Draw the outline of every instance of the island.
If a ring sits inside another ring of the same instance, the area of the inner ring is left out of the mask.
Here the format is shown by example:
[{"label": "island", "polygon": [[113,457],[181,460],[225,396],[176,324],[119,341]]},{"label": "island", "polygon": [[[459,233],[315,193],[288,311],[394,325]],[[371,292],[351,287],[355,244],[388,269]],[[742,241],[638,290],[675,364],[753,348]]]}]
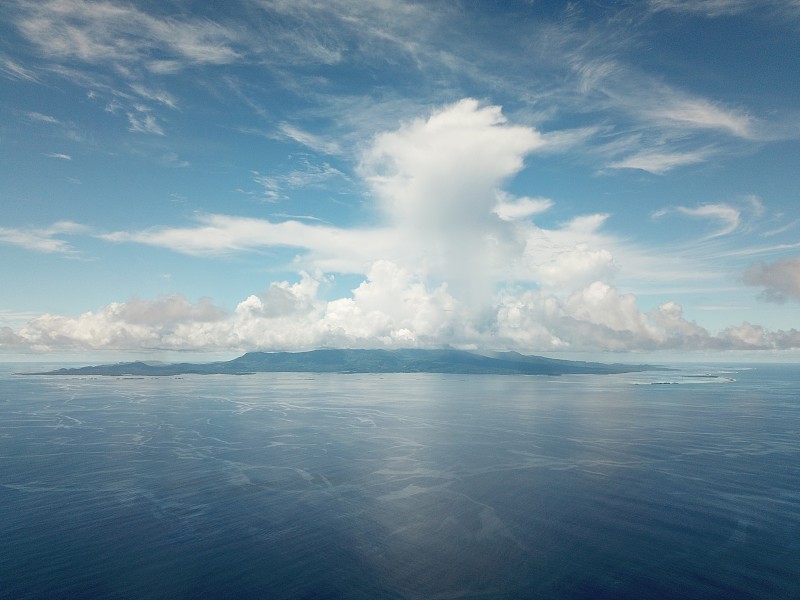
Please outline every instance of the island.
[{"label": "island", "polygon": [[557,359],[511,352],[482,353],[453,349],[409,349],[395,350],[373,349],[319,349],[305,352],[249,352],[232,360],[206,363],[153,363],[141,361],[61,369],[24,375],[89,375],[112,376],[168,376],[192,374],[222,374],[239,375],[268,372],[358,373],[428,373],[451,374],[532,375],[595,374],[613,374],[666,369],[650,365],[612,364]]}]

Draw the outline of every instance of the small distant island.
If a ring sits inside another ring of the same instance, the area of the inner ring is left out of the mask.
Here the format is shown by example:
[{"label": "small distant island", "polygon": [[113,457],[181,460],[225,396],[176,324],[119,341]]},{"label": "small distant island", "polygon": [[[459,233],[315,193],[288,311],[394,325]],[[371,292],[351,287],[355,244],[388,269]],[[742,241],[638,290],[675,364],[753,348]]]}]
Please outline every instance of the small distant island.
[{"label": "small distant island", "polygon": [[304,352],[249,352],[233,360],[207,363],[180,363],[172,364],[150,363],[142,361],[61,369],[24,375],[90,375],[113,376],[168,376],[192,374],[224,374],[239,375],[268,372],[359,373],[428,373],[451,374],[536,375],[595,374],[614,374],[665,369],[650,365],[609,364],[548,358],[511,352],[481,353],[450,349],[433,350],[423,349],[389,350],[359,349],[322,349]]}]

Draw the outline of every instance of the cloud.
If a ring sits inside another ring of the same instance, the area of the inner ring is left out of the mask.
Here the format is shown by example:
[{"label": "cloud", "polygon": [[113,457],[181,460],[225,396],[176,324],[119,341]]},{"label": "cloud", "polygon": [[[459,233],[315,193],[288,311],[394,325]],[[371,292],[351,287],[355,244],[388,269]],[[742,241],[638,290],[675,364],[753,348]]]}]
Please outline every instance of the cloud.
[{"label": "cloud", "polygon": [[391,255],[391,249],[397,244],[396,235],[388,230],[347,229],[318,225],[310,225],[291,220],[276,223],[263,219],[216,215],[197,216],[198,226],[154,228],[135,232],[116,232],[98,235],[103,239],[115,243],[131,242],[166,248],[180,253],[198,256],[222,255],[245,251],[256,251],[262,248],[275,247],[295,248],[307,254],[306,260],[314,262],[315,266],[326,271],[353,273],[363,273],[365,268],[376,256]]},{"label": "cloud", "polygon": [[417,249],[417,258],[432,273],[447,277],[448,282],[461,293],[472,296],[476,301],[486,293],[492,282],[492,273],[500,272],[510,244],[515,245],[515,236],[494,212],[501,185],[523,168],[525,156],[545,145],[540,134],[532,128],[509,125],[498,106],[482,106],[475,100],[467,99],[434,112],[427,120],[415,119],[397,130],[377,135],[371,147],[362,156],[359,173],[369,186],[379,208],[409,247]]},{"label": "cloud", "polygon": [[129,124],[128,130],[135,133],[144,133],[164,136],[164,130],[153,115],[149,111],[146,107],[136,106],[136,112],[126,112]]},{"label": "cloud", "polygon": [[19,64],[15,61],[5,56],[0,56],[0,73],[3,73],[8,78],[33,82],[38,82],[37,77],[29,70]]},{"label": "cloud", "polygon": [[368,270],[367,278],[346,297],[326,301],[320,297],[320,286],[327,283],[323,276],[302,273],[298,282],[273,282],[263,294],[254,294],[241,301],[230,315],[205,298],[194,304],[179,294],[150,300],[135,298],[74,317],[43,314],[18,327],[0,327],[0,352],[78,350],[131,351],[176,350],[240,351],[251,350],[297,350],[324,347],[455,347],[493,349],[512,349],[524,352],[581,351],[728,350],[786,350],[800,347],[800,331],[771,331],[748,323],[728,328],[716,335],[685,319],[679,304],[670,301],[647,313],[640,310],[633,294],[622,294],[608,284],[596,281],[564,298],[541,291],[501,290],[490,308],[475,314],[450,294],[445,284],[432,288],[410,270],[388,261],[376,261]]},{"label": "cloud", "polygon": [[740,227],[741,212],[738,208],[722,203],[716,203],[714,204],[704,204],[694,208],[681,206],[668,209],[662,209],[653,213],[653,218],[660,218],[672,212],[675,212],[692,217],[706,219],[719,223],[719,228],[707,236],[708,239],[724,236],[736,231]]},{"label": "cloud", "polygon": [[717,237],[729,234],[736,230],[739,227],[741,214],[737,208],[724,204],[705,204],[695,208],[683,207],[677,207],[677,211],[681,213],[693,217],[706,218],[720,223],[720,229],[710,235],[709,237]]},{"label": "cloud", "polygon": [[[276,221],[219,214],[197,216],[193,224],[102,234],[101,238],[114,243],[143,243],[197,256],[211,256],[281,247],[297,249],[294,268],[362,274],[377,260],[388,260],[419,276],[434,288],[446,282],[449,293],[473,310],[480,311],[502,283],[511,282],[531,283],[567,292],[596,280],[613,281],[621,259],[630,273],[642,272],[649,281],[676,276],[676,268],[695,275],[699,270],[671,254],[667,261],[602,231],[611,215],[601,213],[580,215],[554,228],[538,228],[530,218],[553,207],[551,199],[513,196],[502,188],[521,170],[527,157],[548,150],[547,141],[533,128],[510,124],[497,106],[483,106],[475,100],[466,100],[434,110],[427,118],[408,121],[397,128],[375,136],[362,153],[358,171],[369,193],[367,209],[379,223],[359,228],[299,222],[295,219]],[[279,177],[255,173],[256,181],[263,186],[268,197],[282,199],[287,190],[322,184],[343,174],[326,163],[314,164],[303,158],[305,167]]]},{"label": "cloud", "polygon": [[[606,232],[609,213],[582,214],[551,229],[540,227],[530,218],[555,206],[550,199],[512,196],[502,188],[522,169],[528,156],[547,150],[547,143],[535,128],[510,124],[499,108],[469,99],[433,110],[427,118],[411,120],[374,137],[361,155],[358,168],[379,223],[359,228],[287,220],[282,222],[218,214],[200,215],[189,225],[99,234],[73,223],[62,223],[37,231],[3,230],[7,242],[42,251],[69,253],[72,249],[59,235],[83,233],[114,243],[140,243],[200,257],[284,247],[298,251],[291,265],[301,272],[299,280],[276,282],[240,301],[231,314],[206,299],[194,303],[178,295],[151,300],[136,298],[76,316],[43,315],[2,333],[4,349],[148,349],[203,350],[296,349],[319,347],[443,347],[514,349],[522,351],[625,351],[795,347],[795,332],[767,332],[744,324],[715,335],[685,318],[678,302],[667,302],[652,311],[641,310],[634,294],[619,292],[614,282],[621,262],[655,280],[682,260],[674,255],[660,261]],[[718,223],[714,238],[739,229],[742,210],[723,203],[665,209],[653,215],[679,214]],[[321,179],[341,176],[331,166],[309,166],[282,179],[275,187],[313,185]],[[364,275],[348,294],[328,299],[331,272]],[[747,210],[757,214],[764,206],[750,198]]]},{"label": "cloud", "polygon": [[762,296],[766,301],[781,303],[790,300],[800,301],[800,258],[789,258],[770,263],[757,263],[748,268],[744,275],[744,282],[748,285],[764,288]]},{"label": "cloud", "polygon": [[36,112],[25,112],[26,116],[32,121],[51,124],[58,124],[61,122],[59,120],[52,116]]},{"label": "cloud", "polygon": [[143,98],[156,102],[174,110],[178,109],[177,101],[173,95],[163,90],[151,90],[140,84],[136,83],[131,84],[131,89],[137,94]]},{"label": "cloud", "polygon": [[650,150],[646,150],[609,164],[608,167],[614,169],[640,169],[658,175],[662,175],[675,168],[706,161],[710,153],[706,150],[683,152],[673,152],[667,153]]},{"label": "cloud", "polygon": [[[293,247],[308,253],[316,268],[361,272],[376,259],[384,258],[464,288],[485,287],[505,272],[508,256],[523,247],[525,232],[498,218],[496,208],[502,185],[523,167],[525,155],[545,146],[539,134],[531,128],[509,125],[498,106],[481,106],[476,100],[467,100],[438,109],[427,119],[415,119],[396,130],[376,136],[371,146],[363,152],[358,170],[370,190],[377,209],[386,224],[368,230],[304,224],[293,221],[274,223],[267,220],[216,215],[199,216],[199,226],[157,228],[135,232],[116,232],[101,236],[108,241],[145,243],[197,255],[253,250],[271,246]],[[304,168],[279,177],[256,174],[256,181],[277,198],[284,190],[312,186],[343,174],[328,164],[315,165],[307,161]],[[518,212],[546,208],[546,201],[526,199],[512,206]]]},{"label": "cloud", "polygon": [[372,265],[366,279],[353,291],[352,298],[343,298],[327,304],[323,322],[327,330],[350,340],[373,340],[379,344],[391,346],[440,345],[443,338],[448,338],[457,343],[460,332],[454,331],[455,319],[458,303],[448,292],[445,283],[430,291],[421,279],[409,270],[387,261],[378,261]]},{"label": "cloud", "polygon": [[202,323],[219,321],[223,318],[224,312],[213,304],[209,298],[203,298],[196,304],[191,304],[183,295],[175,294],[150,301],[135,297],[127,303],[115,303],[106,308],[110,319],[133,325],[142,325],[160,327],[171,327],[184,322]]},{"label": "cloud", "polygon": [[531,198],[527,197],[515,198],[504,192],[500,192],[497,204],[493,207],[493,212],[504,221],[511,221],[528,218],[537,214],[548,211],[554,204],[552,200],[545,198]]},{"label": "cloud", "polygon": [[800,348],[800,331],[794,329],[788,330],[768,331],[763,327],[745,322],[741,325],[727,328],[717,336],[720,347],[727,349],[744,350],[786,350]]},{"label": "cloud", "polygon": [[755,131],[756,122],[750,115],[738,110],[722,107],[703,98],[683,98],[673,93],[671,98],[667,93],[666,102],[661,105],[657,104],[645,110],[645,114],[654,119],[666,121],[678,126],[691,128],[708,129],[715,129],[743,139],[756,139],[760,136]]},{"label": "cloud", "polygon": [[346,175],[326,162],[319,164],[312,163],[305,157],[301,157],[302,167],[284,174],[271,176],[263,175],[257,171],[253,173],[255,182],[264,187],[264,195],[270,200],[274,201],[286,199],[285,190],[290,190],[320,186],[335,178],[347,180]]},{"label": "cloud", "polygon": [[51,158],[54,158],[64,160],[68,160],[66,161],[72,160],[72,157],[69,155],[61,153],[45,153],[44,155]]},{"label": "cloud", "polygon": [[700,14],[709,18],[715,18],[736,15],[748,12],[754,12],[759,15],[768,15],[774,18],[789,19],[800,17],[800,4],[795,0],[649,0],[649,5],[653,11],[671,11]]},{"label": "cloud", "polygon": [[753,6],[752,0],[650,0],[649,3],[651,8],[656,11],[663,11],[670,10],[682,12],[692,12],[701,13],[707,16],[712,17],[741,13],[749,9]]},{"label": "cloud", "polygon": [[0,243],[11,245],[41,253],[54,254],[60,254],[67,257],[77,257],[79,253],[70,243],[55,236],[82,234],[86,233],[90,230],[82,225],[68,221],[56,222],[48,228],[36,228],[24,229],[0,227]]},{"label": "cloud", "polygon": [[280,123],[279,130],[282,135],[296,142],[313,150],[324,154],[335,155],[341,154],[341,147],[336,142],[325,139],[321,136],[309,133],[287,123]]},{"label": "cloud", "polygon": [[133,6],[108,2],[88,2],[81,0],[46,0],[31,2],[20,2],[21,11],[16,15],[16,25],[27,40],[37,45],[43,54],[49,58],[74,58],[91,63],[126,63],[153,64],[149,58],[155,54],[162,54],[164,58],[154,63],[159,64],[165,60],[180,61],[182,65],[199,64],[226,64],[241,58],[236,48],[239,35],[224,26],[204,19],[153,15],[145,13]]},{"label": "cloud", "polygon": [[46,314],[31,320],[16,333],[10,332],[14,337],[6,343],[36,351],[59,350],[86,350],[91,349],[136,351],[144,349],[165,348],[184,349],[198,343],[201,348],[208,342],[198,339],[209,325],[220,321],[224,313],[206,298],[194,305],[181,295],[174,295],[153,300],[133,299],[127,303],[111,303],[97,312],[86,312],[77,317],[69,317]]}]

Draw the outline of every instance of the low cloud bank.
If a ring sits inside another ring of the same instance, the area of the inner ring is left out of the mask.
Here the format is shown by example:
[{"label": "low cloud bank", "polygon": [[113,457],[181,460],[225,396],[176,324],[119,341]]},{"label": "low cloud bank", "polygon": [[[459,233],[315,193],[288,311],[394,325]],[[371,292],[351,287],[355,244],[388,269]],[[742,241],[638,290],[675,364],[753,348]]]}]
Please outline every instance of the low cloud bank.
[{"label": "low cloud bank", "polygon": [[513,349],[523,352],[583,351],[734,350],[780,350],[800,348],[800,330],[772,331],[747,323],[713,334],[683,317],[680,305],[670,301],[647,313],[640,310],[633,295],[620,293],[607,283],[596,281],[564,297],[539,290],[501,290],[489,307],[477,312],[454,297],[444,283],[432,289],[409,270],[388,261],[376,261],[366,278],[348,297],[327,301],[319,297],[321,277],[302,273],[298,282],[273,282],[263,293],[247,297],[228,315],[205,298],[194,304],[179,294],[151,300],[135,298],[125,303],[112,303],[95,312],[87,312],[76,317],[41,315],[16,330],[0,329],[0,348],[6,352],[191,350],[224,351],[307,349],[322,347],[377,347],[388,348],[457,346],[464,348]]}]

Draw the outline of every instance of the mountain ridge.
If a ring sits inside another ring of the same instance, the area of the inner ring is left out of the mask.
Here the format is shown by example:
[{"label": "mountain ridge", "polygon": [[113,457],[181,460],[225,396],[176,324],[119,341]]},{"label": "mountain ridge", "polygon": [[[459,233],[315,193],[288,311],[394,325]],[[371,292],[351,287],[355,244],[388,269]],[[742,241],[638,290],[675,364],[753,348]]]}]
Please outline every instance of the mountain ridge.
[{"label": "mountain ridge", "polygon": [[226,374],[239,375],[263,372],[366,373],[518,374],[525,375],[610,374],[665,369],[654,365],[589,362],[550,358],[536,355],[525,355],[515,352],[482,353],[452,349],[319,349],[303,352],[249,352],[231,360],[206,363],[157,363],[141,361],[61,369],[23,375],[90,375],[113,376],[167,376],[191,374]]}]

